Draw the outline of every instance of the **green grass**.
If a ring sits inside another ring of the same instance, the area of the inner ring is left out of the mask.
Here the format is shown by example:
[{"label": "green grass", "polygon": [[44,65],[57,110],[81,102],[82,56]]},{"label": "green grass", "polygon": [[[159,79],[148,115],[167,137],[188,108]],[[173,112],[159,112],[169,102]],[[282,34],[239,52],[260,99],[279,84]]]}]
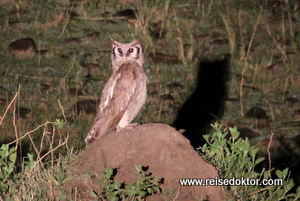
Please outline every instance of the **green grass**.
[{"label": "green grass", "polygon": [[[281,168],[290,167],[293,176],[298,167],[292,161],[300,157],[299,143],[300,121],[292,116],[295,111],[300,109],[300,53],[300,28],[299,3],[295,1],[282,2],[274,0],[264,1],[204,1],[196,0],[182,1],[139,1],[135,4],[118,1],[37,1],[18,0],[13,3],[9,2],[0,7],[0,116],[3,121],[0,126],[0,143],[8,143],[15,139],[16,134],[20,137],[47,121],[54,122],[58,119],[67,119],[63,128],[56,131],[52,142],[53,131],[51,126],[42,127],[32,134],[32,139],[41,152],[47,152],[50,146],[58,146],[60,140],[69,135],[68,146],[80,150],[85,147],[84,138],[96,115],[80,108],[76,103],[82,100],[98,101],[105,83],[111,74],[110,53],[110,38],[121,41],[130,41],[137,37],[145,48],[145,71],[149,79],[147,103],[134,121],[142,123],[159,122],[170,124],[176,119],[177,112],[195,88],[199,62],[205,59],[213,60],[223,54],[231,53],[230,74],[227,84],[228,96],[239,101],[226,101],[225,111],[220,121],[227,125],[235,125],[239,128],[245,127],[257,131],[260,135],[250,140],[262,148],[259,154],[266,156],[267,146],[271,133],[274,132],[272,155],[274,161],[273,165]],[[9,53],[8,47],[11,42],[28,36],[33,39],[38,51],[33,58],[23,59],[17,58]],[[271,121],[268,126],[259,126],[250,118],[245,118],[245,114],[252,106],[257,106],[265,110]],[[174,64],[150,62],[150,55],[153,51],[177,57],[180,62]],[[29,138],[25,137],[19,144],[19,156],[26,156],[27,152],[36,153]],[[116,16],[117,11],[132,8],[137,16],[134,20]],[[20,84],[20,92],[14,105],[10,106],[8,112],[4,117],[5,111],[18,90]],[[80,38],[82,42],[67,42],[67,38]],[[162,99],[164,94],[170,94],[175,100]],[[48,140],[43,139],[46,128],[49,132]],[[157,38],[153,32],[161,33],[162,38]],[[178,83],[183,87],[174,87],[173,83]],[[299,176],[295,180],[299,185],[300,181]],[[61,149],[60,153],[64,154],[66,149]],[[291,98],[298,100],[292,104]],[[60,100],[62,108],[58,105]],[[14,107],[16,111],[14,120]],[[274,69],[269,68],[273,65]],[[243,76],[244,80],[239,79]]]}]

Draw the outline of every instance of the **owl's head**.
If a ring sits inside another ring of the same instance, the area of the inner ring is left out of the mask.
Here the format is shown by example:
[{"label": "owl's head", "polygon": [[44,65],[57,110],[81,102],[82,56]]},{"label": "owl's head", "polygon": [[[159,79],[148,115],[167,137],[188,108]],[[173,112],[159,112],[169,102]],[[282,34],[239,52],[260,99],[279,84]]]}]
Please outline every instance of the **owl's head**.
[{"label": "owl's head", "polygon": [[111,39],[112,48],[112,52],[111,57],[113,69],[114,71],[118,69],[121,65],[129,61],[134,61],[138,63],[140,67],[143,67],[143,63],[144,61],[143,57],[143,53],[141,45],[139,41],[137,40],[133,40],[132,42],[128,43],[122,43],[115,41]]}]

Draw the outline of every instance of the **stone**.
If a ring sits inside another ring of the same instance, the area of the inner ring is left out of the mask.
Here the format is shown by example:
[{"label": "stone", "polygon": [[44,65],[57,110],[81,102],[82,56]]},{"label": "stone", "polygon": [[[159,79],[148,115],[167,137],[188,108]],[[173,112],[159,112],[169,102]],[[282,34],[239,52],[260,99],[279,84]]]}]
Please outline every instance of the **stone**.
[{"label": "stone", "polygon": [[253,126],[254,124],[256,128],[259,128],[268,127],[270,122],[270,119],[265,110],[259,107],[253,106],[255,107],[250,108],[245,114],[245,117],[254,119],[253,120]]},{"label": "stone", "polygon": [[22,59],[27,58],[31,58],[35,55],[36,49],[35,43],[34,43],[33,39],[29,38],[23,38],[12,42],[9,46],[8,48],[10,53],[15,56]]},{"label": "stone", "polygon": [[[193,148],[185,137],[169,125],[157,123],[159,124],[148,124],[129,129],[124,129],[118,132],[112,131],[101,138],[88,145],[82,156],[78,157],[75,161],[76,173],[78,177],[73,179],[69,184],[64,185],[63,189],[70,191],[70,189],[77,189],[79,194],[80,199],[93,200],[89,196],[91,189],[97,189],[97,184],[99,187],[99,175],[108,167],[117,168],[117,173],[115,177],[115,181],[124,182],[127,184],[133,184],[138,178],[134,171],[135,165],[141,165],[150,167],[147,172],[151,172],[153,176],[164,180],[164,183],[160,186],[163,192],[174,189],[176,200],[184,200],[188,201],[205,199],[217,201],[220,200],[225,200],[225,192],[223,186],[180,186],[179,178],[195,178],[199,179],[212,178],[218,178],[218,172],[215,167],[203,160]],[[165,200],[162,195],[156,194],[150,196],[148,200]],[[88,178],[83,179],[82,175],[89,175]]]},{"label": "stone", "polygon": [[265,110],[259,107],[253,106],[255,107],[250,108],[246,113],[245,116],[249,118],[260,119],[269,119]]},{"label": "stone", "polygon": [[300,119],[300,109],[296,110],[295,109],[293,116],[293,118],[297,120]]}]

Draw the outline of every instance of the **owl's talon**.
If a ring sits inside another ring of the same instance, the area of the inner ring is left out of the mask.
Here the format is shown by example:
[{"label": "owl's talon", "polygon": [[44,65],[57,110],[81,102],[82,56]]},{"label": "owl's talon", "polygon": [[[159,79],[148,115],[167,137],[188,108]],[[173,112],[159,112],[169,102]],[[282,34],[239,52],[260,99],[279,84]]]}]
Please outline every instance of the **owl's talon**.
[{"label": "owl's talon", "polygon": [[125,126],[126,127],[121,127],[117,126],[116,129],[117,133],[118,132],[123,129],[131,129],[136,127],[139,126],[139,123],[132,123]]},{"label": "owl's talon", "polygon": [[135,127],[139,126],[139,123],[130,123],[132,124],[128,124],[126,127],[126,128],[131,129]]}]

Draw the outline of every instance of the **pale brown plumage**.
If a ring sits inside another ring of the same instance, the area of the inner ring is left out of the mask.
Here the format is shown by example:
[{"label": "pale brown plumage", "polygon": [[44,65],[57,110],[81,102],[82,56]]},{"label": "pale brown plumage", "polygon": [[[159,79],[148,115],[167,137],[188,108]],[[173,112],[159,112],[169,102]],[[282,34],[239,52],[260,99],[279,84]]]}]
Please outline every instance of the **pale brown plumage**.
[{"label": "pale brown plumage", "polygon": [[[101,137],[114,128],[118,130],[132,126],[130,123],[137,114],[145,102],[147,94],[146,83],[147,85],[147,78],[143,70],[143,57],[142,50],[138,41],[136,40],[130,43],[119,43],[115,41],[112,41],[113,50],[112,55],[113,72],[103,90],[96,119],[94,124],[84,140],[87,142],[91,142]],[[138,48],[135,50],[131,49]]]}]

